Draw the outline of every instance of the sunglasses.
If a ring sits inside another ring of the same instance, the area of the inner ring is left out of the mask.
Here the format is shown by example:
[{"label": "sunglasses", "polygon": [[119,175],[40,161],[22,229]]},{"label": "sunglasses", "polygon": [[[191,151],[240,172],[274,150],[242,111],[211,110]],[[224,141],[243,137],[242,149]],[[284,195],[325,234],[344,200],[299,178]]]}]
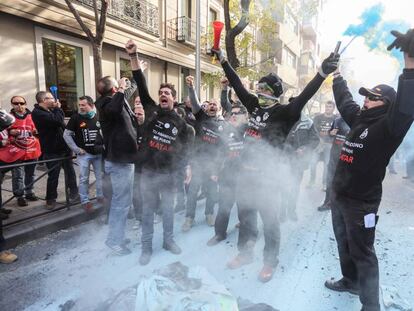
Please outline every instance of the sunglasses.
[{"label": "sunglasses", "polygon": [[12,105],[16,105],[17,106],[18,105],[23,106],[27,104],[24,102],[12,102]]},{"label": "sunglasses", "polygon": [[383,99],[383,97],[373,95],[370,95],[366,96],[367,99],[371,101],[382,101]]}]

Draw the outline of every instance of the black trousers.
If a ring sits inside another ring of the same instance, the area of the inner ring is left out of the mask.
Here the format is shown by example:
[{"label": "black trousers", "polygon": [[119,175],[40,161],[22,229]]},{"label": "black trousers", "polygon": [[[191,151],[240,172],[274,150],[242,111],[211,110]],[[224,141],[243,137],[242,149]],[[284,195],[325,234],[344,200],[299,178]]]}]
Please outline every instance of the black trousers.
[{"label": "black trousers", "polygon": [[[235,176],[230,174],[230,172],[225,172],[219,180],[219,206],[215,222],[215,234],[224,238],[227,236],[227,231],[231,210],[233,206],[236,202],[236,186],[237,184]],[[228,177],[232,177],[231,179]]]},{"label": "black trousers", "polygon": [[214,206],[216,202],[217,196],[217,183],[211,180],[211,170],[202,163],[196,163],[192,168],[192,178],[189,187],[187,198],[186,217],[194,219],[195,217],[197,203],[197,199],[200,188],[203,187],[205,192],[206,198],[205,215],[209,215],[214,213]]},{"label": "black trousers", "polygon": [[[277,188],[273,180],[270,180],[263,175],[257,172],[250,172],[244,171],[241,175],[237,187],[237,198],[239,213],[240,224],[238,242],[238,250],[241,252],[252,252],[257,238],[257,212],[260,215],[263,225],[264,236],[265,244],[263,252],[263,263],[273,266],[278,265],[278,259],[280,244],[280,226],[278,216],[278,203],[277,196],[275,192]],[[252,184],[254,184],[254,191],[252,191]]]},{"label": "black trousers", "polygon": [[[380,201],[374,202],[367,202],[353,199],[338,195],[334,193],[331,207],[333,228],[337,243],[342,274],[346,278],[360,286],[360,299],[365,311],[380,311],[379,296],[379,273],[378,262],[374,247],[375,237],[375,226],[371,228],[366,228],[364,220],[364,216],[371,214],[377,214]],[[376,221],[379,219],[376,215]]]},{"label": "black trousers", "polygon": [[[51,169],[48,174],[46,194],[46,200],[56,200],[58,195],[57,190],[59,180],[59,176],[61,168],[63,167],[66,176],[67,186],[71,194],[76,194],[78,191],[76,180],[76,174],[73,165],[72,159],[60,161],[60,166],[58,164],[59,162],[47,162],[46,165],[48,169]],[[64,157],[68,156],[70,154],[43,154],[43,159],[47,160]]]}]

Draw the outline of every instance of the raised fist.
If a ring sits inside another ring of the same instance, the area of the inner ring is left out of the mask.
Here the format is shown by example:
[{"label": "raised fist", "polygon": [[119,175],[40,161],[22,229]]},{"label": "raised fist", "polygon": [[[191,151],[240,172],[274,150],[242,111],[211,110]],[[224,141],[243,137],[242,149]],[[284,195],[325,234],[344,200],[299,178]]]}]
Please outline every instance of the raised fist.
[{"label": "raised fist", "polygon": [[128,54],[132,54],[137,52],[137,46],[134,41],[130,39],[131,40],[128,40],[125,46],[125,48]]},{"label": "raised fist", "polygon": [[185,77],[186,83],[188,86],[189,87],[193,87],[194,85],[194,77],[190,75],[191,76],[187,76],[186,79]]},{"label": "raised fist", "polygon": [[223,88],[227,87],[229,86],[229,82],[227,78],[228,77],[222,77],[220,81],[221,84]]}]

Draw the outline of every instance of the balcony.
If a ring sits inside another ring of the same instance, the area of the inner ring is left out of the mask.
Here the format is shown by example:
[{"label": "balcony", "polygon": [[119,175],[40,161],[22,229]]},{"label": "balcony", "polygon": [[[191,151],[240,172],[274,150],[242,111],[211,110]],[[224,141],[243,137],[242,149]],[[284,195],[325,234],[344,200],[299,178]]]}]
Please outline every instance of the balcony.
[{"label": "balcony", "polygon": [[[159,36],[159,12],[158,7],[143,0],[111,0],[108,12],[108,17],[118,20],[121,22],[149,33],[155,36]],[[93,10],[93,0],[76,0],[74,1]],[[99,9],[101,2],[97,1]]]},{"label": "balcony", "polygon": [[317,36],[317,23],[316,18],[313,18],[303,21],[302,28],[302,32],[304,37],[309,39],[315,41]]},{"label": "balcony", "polygon": [[[194,47],[196,42],[196,22],[185,16],[181,16],[167,21],[168,31],[168,39],[172,40],[189,45]],[[204,27],[201,27],[201,31],[200,36],[204,33]]]}]

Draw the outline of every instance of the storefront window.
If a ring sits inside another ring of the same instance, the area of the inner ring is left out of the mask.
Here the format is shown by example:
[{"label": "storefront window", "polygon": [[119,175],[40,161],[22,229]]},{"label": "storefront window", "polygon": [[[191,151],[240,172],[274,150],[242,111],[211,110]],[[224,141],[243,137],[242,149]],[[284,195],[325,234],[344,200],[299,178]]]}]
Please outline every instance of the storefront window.
[{"label": "storefront window", "polygon": [[47,90],[54,85],[58,87],[58,97],[60,101],[66,117],[70,117],[77,108],[77,101],[79,97],[84,95],[83,63],[82,54],[82,48],[73,46],[48,39],[42,39],[44,61],[46,84]]}]

